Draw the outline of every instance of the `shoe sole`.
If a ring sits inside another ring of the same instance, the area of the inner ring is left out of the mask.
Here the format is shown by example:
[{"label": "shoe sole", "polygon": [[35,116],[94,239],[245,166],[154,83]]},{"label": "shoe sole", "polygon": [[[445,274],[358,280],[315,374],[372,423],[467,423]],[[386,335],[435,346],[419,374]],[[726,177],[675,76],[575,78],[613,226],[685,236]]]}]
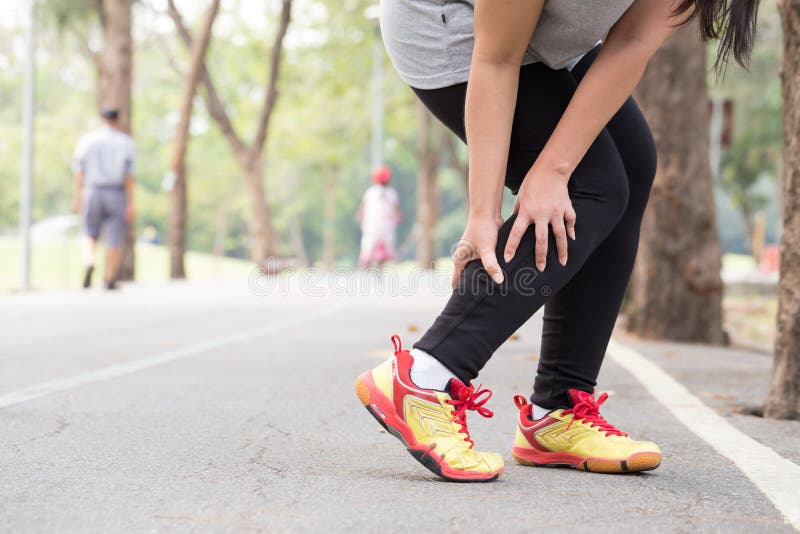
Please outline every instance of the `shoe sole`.
[{"label": "shoe sole", "polygon": [[488,474],[455,470],[448,467],[443,458],[434,452],[435,445],[428,446],[417,443],[410,428],[397,415],[393,403],[380,392],[375,385],[368,370],[355,380],[355,393],[367,410],[384,429],[403,443],[409,453],[419,462],[433,473],[446,480],[456,482],[488,482],[497,480],[502,473],[503,469]]},{"label": "shoe sole", "polygon": [[515,460],[522,465],[538,467],[569,467],[588,472],[615,474],[620,473],[634,473],[656,469],[661,463],[662,455],[657,452],[645,452],[635,453],[623,459],[616,459],[584,457],[568,453],[546,452],[534,451],[528,448],[514,446],[512,450],[512,455]]}]

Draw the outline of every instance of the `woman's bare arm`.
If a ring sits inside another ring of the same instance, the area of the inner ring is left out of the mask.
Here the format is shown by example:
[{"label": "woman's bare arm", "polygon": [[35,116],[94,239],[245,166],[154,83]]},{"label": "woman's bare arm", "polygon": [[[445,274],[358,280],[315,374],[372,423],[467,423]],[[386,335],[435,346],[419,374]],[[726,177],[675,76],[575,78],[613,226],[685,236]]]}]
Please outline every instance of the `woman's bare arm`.
[{"label": "woman's bare arm", "polygon": [[641,78],[648,61],[679,23],[672,15],[676,4],[669,0],[637,0],[610,31],[597,57],[579,85],[570,103],[543,151],[541,159],[552,168],[572,172],[597,136],[630,95]]},{"label": "woman's bare arm", "polygon": [[465,123],[469,155],[469,177],[470,219],[462,241],[463,249],[456,252],[454,282],[467,262],[479,257],[488,273],[496,282],[500,283],[504,280],[495,253],[497,230],[501,221],[500,211],[512,124],[516,102],[520,67],[524,53],[538,22],[545,0],[476,0],[474,11],[474,30],[475,40],[466,97]]},{"label": "woman's bare arm", "polygon": [[512,125],[518,88],[520,67],[524,53],[536,27],[544,0],[479,0],[475,3],[474,22],[475,40],[466,97],[465,122],[469,156],[470,208],[473,213],[493,216],[502,195]]},{"label": "woman's bare arm", "polygon": [[[566,182],[598,135],[630,95],[641,78],[648,61],[664,41],[683,20],[673,16],[676,5],[673,0],[637,0],[610,31],[597,57],[583,78],[558,124],[526,178],[526,182],[559,177]],[[547,224],[552,225],[560,252],[562,247],[566,250],[566,235],[570,230],[564,231],[563,221],[556,221],[543,213],[532,213],[532,209],[525,207],[526,198],[520,193],[520,213],[511,232],[504,255],[512,258],[523,235],[532,222],[537,226],[536,256],[538,265],[543,268],[547,250]],[[567,259],[564,252],[563,263]]]}]

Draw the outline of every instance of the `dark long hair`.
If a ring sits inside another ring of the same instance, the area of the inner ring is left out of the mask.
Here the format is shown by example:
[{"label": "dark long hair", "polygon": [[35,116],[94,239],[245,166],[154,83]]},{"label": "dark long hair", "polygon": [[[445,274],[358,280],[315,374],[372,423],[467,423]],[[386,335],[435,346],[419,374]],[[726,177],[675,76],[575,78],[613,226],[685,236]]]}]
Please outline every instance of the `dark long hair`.
[{"label": "dark long hair", "polygon": [[759,0],[682,0],[674,13],[678,15],[692,11],[691,19],[698,18],[703,40],[720,39],[714,68],[718,73],[724,72],[731,55],[741,65],[747,69],[755,38]]}]

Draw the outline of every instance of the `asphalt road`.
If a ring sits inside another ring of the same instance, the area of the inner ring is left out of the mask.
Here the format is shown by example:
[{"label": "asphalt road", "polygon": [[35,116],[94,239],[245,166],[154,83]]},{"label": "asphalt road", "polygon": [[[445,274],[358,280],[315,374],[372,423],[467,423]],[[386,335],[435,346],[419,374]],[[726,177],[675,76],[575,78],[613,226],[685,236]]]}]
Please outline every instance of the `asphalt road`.
[{"label": "asphalt road", "polygon": [[[352,383],[357,374],[390,355],[389,335],[398,331],[409,345],[416,329],[429,323],[444,301],[442,288],[433,291],[426,282],[412,292],[404,285],[366,296],[343,277],[334,284],[295,280],[286,291],[267,291],[264,284],[180,284],[152,287],[128,287],[116,294],[73,292],[11,296],[0,301],[0,532],[136,532],[503,531],[792,532],[779,512],[739,469],[684,426],[630,373],[609,360],[603,371],[599,388],[613,393],[604,408],[607,417],[624,430],[659,443],[665,453],[662,467],[651,473],[618,476],[517,466],[510,455],[515,416],[512,395],[529,392],[537,359],[539,319],[533,320],[491,360],[480,381],[494,391],[492,420],[470,415],[472,435],[480,448],[505,454],[506,474],[493,484],[455,484],[442,482],[422,467],[368,415],[353,393]],[[769,445],[774,434],[777,451],[796,462],[800,428],[794,424],[761,422],[745,429]],[[672,377],[691,376],[692,361],[668,359]],[[729,399],[736,395],[735,379],[724,382]],[[697,392],[714,389],[706,383],[686,386]],[[768,357],[752,366],[768,370]]]}]

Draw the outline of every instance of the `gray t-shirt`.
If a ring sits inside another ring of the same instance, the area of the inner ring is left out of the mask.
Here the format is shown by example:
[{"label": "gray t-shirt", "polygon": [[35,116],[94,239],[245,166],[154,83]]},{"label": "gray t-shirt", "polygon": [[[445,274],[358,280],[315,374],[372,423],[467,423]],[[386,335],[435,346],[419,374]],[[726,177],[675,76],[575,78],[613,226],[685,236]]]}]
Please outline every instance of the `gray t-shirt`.
[{"label": "gray t-shirt", "polygon": [[[381,0],[381,28],[386,49],[398,73],[405,82],[418,89],[435,89],[467,81],[473,46],[473,12],[474,0]],[[524,56],[523,64],[541,62],[554,69],[568,68],[602,39],[630,6],[634,0],[547,0],[534,33]]]},{"label": "gray t-shirt", "polygon": [[123,132],[108,126],[104,126],[81,137],[76,149],[73,166],[75,172],[82,171],[84,187],[119,187],[123,186],[125,178],[135,173],[135,144],[131,137]]}]

